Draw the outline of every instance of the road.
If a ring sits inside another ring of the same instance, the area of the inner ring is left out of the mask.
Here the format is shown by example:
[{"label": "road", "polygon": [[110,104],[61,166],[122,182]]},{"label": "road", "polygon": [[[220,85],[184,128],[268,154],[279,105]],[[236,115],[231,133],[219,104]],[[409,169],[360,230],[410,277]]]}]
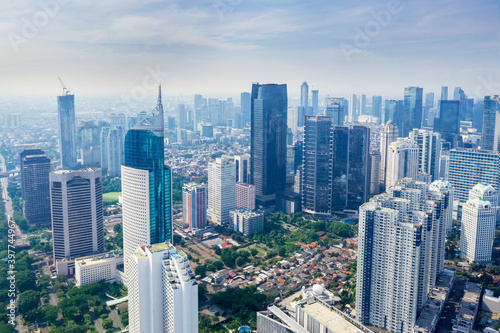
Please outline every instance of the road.
[{"label": "road", "polygon": [[440,319],[437,325],[435,332],[438,333],[447,333],[452,331],[452,321],[456,316],[461,298],[463,297],[465,285],[465,281],[462,279],[457,279],[454,284],[454,285],[447,302],[445,303],[445,307],[441,315],[445,319]]}]

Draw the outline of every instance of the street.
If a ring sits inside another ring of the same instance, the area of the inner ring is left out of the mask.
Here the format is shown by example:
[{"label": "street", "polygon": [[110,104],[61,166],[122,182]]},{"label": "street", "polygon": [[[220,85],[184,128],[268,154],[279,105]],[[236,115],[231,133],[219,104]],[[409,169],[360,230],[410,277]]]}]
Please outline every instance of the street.
[{"label": "street", "polygon": [[465,283],[464,279],[457,279],[454,284],[453,288],[446,303],[441,316],[446,318],[440,320],[437,325],[435,332],[440,333],[446,333],[452,331],[452,320],[455,319],[458,309],[460,301],[464,293]]}]

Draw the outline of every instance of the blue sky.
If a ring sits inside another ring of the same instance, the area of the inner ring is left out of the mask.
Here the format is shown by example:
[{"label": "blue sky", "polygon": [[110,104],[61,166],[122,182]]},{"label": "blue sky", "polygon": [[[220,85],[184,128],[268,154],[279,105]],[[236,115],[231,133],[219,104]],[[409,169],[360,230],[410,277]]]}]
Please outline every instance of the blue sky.
[{"label": "blue sky", "polygon": [[[401,1],[394,4],[384,1],[287,1],[237,0],[195,1],[115,0],[97,1],[43,0],[2,1],[0,5],[0,90],[2,94],[31,92],[52,95],[61,91],[57,76],[61,76],[75,93],[126,92],[143,85],[144,78],[149,74],[147,68],[160,69],[165,92],[173,94],[201,93],[210,96],[223,96],[249,90],[252,82],[288,83],[289,96],[298,95],[300,84],[304,81],[324,94],[339,96],[360,92],[395,97],[402,95],[404,86],[424,86],[424,92],[439,91],[441,85],[462,86],[468,95],[489,94],[492,89],[483,87],[485,81],[500,82],[500,6],[498,0],[480,0]],[[354,39],[358,32],[374,29],[366,44],[356,46]],[[390,8],[395,8],[384,26],[377,22],[373,13],[390,12]],[[36,33],[23,34],[23,27],[30,23],[38,25]],[[341,45],[357,52],[346,58]],[[43,8],[42,3],[53,9],[57,6],[54,15]],[[500,92],[499,83],[493,85]]]}]

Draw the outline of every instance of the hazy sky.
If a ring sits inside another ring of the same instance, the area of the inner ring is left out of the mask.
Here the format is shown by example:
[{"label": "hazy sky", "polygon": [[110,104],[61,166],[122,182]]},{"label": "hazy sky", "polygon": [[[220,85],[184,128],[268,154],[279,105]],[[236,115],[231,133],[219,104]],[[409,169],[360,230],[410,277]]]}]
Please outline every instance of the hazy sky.
[{"label": "hazy sky", "polygon": [[[56,76],[61,76],[75,94],[88,94],[98,92],[120,92],[141,95],[159,81],[163,81],[164,92],[175,94],[200,93],[213,96],[249,91],[252,82],[287,83],[290,97],[298,95],[301,82],[306,81],[321,94],[344,96],[353,91],[394,96],[402,95],[404,86],[424,86],[424,92],[439,91],[441,85],[461,86],[469,96],[500,93],[500,7],[498,0],[418,0],[394,2],[377,1],[255,0],[180,1],[174,0],[86,0],[0,1],[0,94],[25,93],[55,95],[62,90]],[[366,30],[369,38],[358,37]],[[156,72],[156,79],[149,72]]]}]

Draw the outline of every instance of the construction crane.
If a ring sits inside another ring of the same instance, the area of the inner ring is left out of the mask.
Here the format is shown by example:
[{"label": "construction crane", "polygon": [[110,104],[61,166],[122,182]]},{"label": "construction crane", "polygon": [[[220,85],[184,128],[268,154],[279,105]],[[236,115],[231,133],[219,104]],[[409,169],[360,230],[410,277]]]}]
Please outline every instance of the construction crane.
[{"label": "construction crane", "polygon": [[58,78],[63,88],[63,96],[68,95],[70,93],[70,89],[68,88],[67,87],[63,82],[59,76]]}]

